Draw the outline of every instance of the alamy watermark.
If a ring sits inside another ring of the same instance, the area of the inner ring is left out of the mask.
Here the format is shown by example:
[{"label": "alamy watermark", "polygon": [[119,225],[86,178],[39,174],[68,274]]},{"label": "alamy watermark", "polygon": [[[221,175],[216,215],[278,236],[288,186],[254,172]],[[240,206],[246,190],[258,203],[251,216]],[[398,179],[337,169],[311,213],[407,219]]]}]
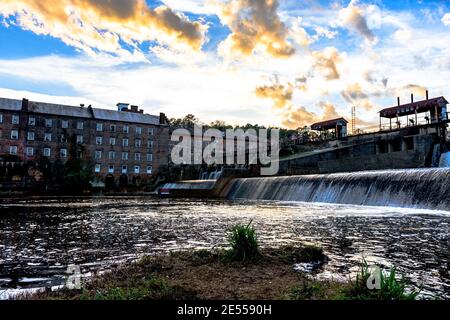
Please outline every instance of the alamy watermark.
[{"label": "alamy watermark", "polygon": [[66,282],[65,287],[70,290],[78,290],[82,288],[82,276],[80,266],[74,265],[69,265],[66,271],[67,274],[69,275]]},{"label": "alamy watermark", "polygon": [[194,126],[194,133],[186,129],[178,129],[174,131],[171,137],[171,142],[178,142],[172,150],[171,156],[173,164],[180,165],[200,165],[204,163],[211,165],[248,165],[261,164],[261,175],[265,176],[276,175],[279,170],[279,154],[280,150],[279,133],[279,129],[271,129],[270,132],[270,142],[268,137],[270,131],[265,129],[259,129],[258,132],[254,129],[249,129],[245,131],[241,129],[234,130],[230,128],[224,132],[217,129],[209,129],[204,132],[202,126]]}]

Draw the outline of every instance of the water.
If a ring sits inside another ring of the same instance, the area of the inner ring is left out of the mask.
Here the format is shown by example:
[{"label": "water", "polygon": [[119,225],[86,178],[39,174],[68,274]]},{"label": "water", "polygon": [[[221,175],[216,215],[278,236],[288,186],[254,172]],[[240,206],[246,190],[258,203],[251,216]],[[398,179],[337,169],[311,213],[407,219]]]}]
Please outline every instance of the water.
[{"label": "water", "polygon": [[450,210],[450,168],[441,168],[431,169],[422,169],[394,170],[360,172],[322,175],[297,176],[243,179],[237,179],[228,195],[229,199],[248,199],[319,202],[349,204],[414,208],[421,208],[445,210]]},{"label": "water", "polygon": [[141,255],[190,248],[211,248],[226,245],[225,231],[236,223],[247,223],[252,219],[263,246],[275,246],[308,242],[321,245],[331,260],[315,276],[320,279],[346,280],[349,274],[354,271],[362,257],[386,267],[397,266],[416,286],[423,286],[425,293],[432,293],[441,297],[450,298],[450,278],[448,266],[450,259],[450,212],[446,211],[316,203],[265,201],[215,201],[139,198],[122,198],[74,199],[13,199],[0,201],[0,296],[3,289],[3,297],[21,290],[57,286],[64,283],[68,264],[80,265],[83,273],[103,271],[123,262],[135,260]]},{"label": "water", "polygon": [[439,167],[446,168],[450,168],[450,152],[446,152],[441,154],[440,160]]}]

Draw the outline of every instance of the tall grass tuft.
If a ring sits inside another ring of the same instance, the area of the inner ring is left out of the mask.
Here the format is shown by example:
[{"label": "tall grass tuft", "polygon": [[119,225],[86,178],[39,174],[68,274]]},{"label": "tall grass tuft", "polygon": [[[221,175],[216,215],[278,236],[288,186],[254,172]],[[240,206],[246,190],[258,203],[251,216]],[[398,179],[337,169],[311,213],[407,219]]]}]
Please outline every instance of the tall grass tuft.
[{"label": "tall grass tuft", "polygon": [[252,221],[247,225],[237,225],[232,228],[229,233],[228,238],[228,242],[231,248],[227,255],[231,260],[236,261],[240,261],[244,262],[253,260],[257,259],[260,255],[258,242],[255,229],[251,225]]},{"label": "tall grass tuft", "polygon": [[415,291],[407,292],[406,286],[407,282],[403,275],[398,279],[395,267],[387,272],[380,271],[377,275],[379,278],[379,289],[369,289],[367,284],[369,279],[373,274],[371,271],[367,261],[363,260],[361,263],[360,269],[354,282],[352,281],[350,286],[344,294],[344,298],[355,300],[415,300],[421,291]]}]

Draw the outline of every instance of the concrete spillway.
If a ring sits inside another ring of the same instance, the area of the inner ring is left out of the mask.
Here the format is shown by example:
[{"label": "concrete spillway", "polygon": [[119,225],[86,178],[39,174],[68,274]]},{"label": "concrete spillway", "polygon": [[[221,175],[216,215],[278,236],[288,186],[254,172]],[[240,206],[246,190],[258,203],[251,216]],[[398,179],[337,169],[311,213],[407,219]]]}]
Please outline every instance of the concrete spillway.
[{"label": "concrete spillway", "polygon": [[434,169],[413,169],[357,172],[320,175],[235,179],[226,197],[232,199],[267,200],[290,201],[318,202],[380,206],[388,206],[450,210],[450,168],[438,168]]}]

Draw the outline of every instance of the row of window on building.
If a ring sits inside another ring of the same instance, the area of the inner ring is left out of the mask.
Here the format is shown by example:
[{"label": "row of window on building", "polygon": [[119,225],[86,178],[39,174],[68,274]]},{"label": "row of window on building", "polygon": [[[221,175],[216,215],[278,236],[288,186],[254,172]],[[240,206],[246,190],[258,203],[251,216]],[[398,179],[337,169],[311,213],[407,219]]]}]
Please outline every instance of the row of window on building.
[{"label": "row of window on building", "polygon": [[[140,174],[141,172],[141,166],[137,165],[135,165],[132,172],[136,174]],[[108,173],[110,174],[114,174],[116,169],[114,165],[110,165],[109,167],[108,165]],[[96,164],[95,167],[95,173],[101,173],[102,167],[102,165],[100,164]],[[121,167],[121,173],[124,174],[128,174],[128,166],[125,166],[125,165]],[[146,173],[148,174],[152,174],[153,170],[153,167],[151,166],[147,166],[146,169]]]},{"label": "row of window on building", "polygon": [[[13,140],[19,140],[19,130],[11,130],[10,138]],[[27,141],[36,141],[36,136],[35,132],[27,132]],[[44,142],[52,142],[53,136],[51,133],[44,133]],[[117,138],[111,137],[109,140],[109,146],[115,146],[117,142]],[[76,135],[76,142],[81,145],[84,141],[84,140],[82,135]],[[136,138],[135,143],[135,148],[142,148],[142,140]],[[125,138],[126,139],[122,139],[122,147],[129,147],[129,139]],[[96,145],[103,145],[103,137],[96,137]],[[67,138],[65,135],[61,135],[60,141],[63,143],[67,143]],[[147,143],[147,148],[152,149],[153,147],[153,141],[149,140]]]},{"label": "row of window on building", "polygon": [[[11,124],[17,125],[20,123],[20,119],[19,115],[12,115]],[[36,126],[36,117],[28,117],[28,126]],[[61,120],[61,128],[65,129],[69,128],[70,124],[69,120]],[[45,119],[45,127],[49,128],[53,128],[53,119]],[[104,132],[104,124],[100,123],[96,123],[96,132]],[[109,126],[109,132],[119,132],[119,126],[114,124]],[[84,122],[80,121],[76,121],[76,128],[79,130],[84,130]],[[122,132],[126,134],[130,132],[130,125],[122,125]],[[142,135],[143,130],[142,127],[136,126],[135,131],[136,135]],[[148,128],[147,132],[149,136],[154,136],[154,128]],[[0,123],[3,123],[3,116],[4,115],[0,114]]]},{"label": "row of window on building", "polygon": [[[27,156],[35,156],[35,149],[32,147],[27,147],[25,152]],[[43,157],[51,157],[52,153],[51,148],[43,148]],[[62,147],[59,154],[61,158],[67,158],[68,154],[68,150]],[[10,146],[10,155],[18,155],[18,146]],[[101,160],[103,155],[103,151],[95,151],[95,160]],[[108,155],[108,160],[116,160],[116,152],[110,151]],[[122,152],[122,161],[129,161],[129,152]],[[135,153],[134,161],[142,161],[141,153]],[[148,163],[153,161],[153,154],[148,153],[146,157]]]}]

